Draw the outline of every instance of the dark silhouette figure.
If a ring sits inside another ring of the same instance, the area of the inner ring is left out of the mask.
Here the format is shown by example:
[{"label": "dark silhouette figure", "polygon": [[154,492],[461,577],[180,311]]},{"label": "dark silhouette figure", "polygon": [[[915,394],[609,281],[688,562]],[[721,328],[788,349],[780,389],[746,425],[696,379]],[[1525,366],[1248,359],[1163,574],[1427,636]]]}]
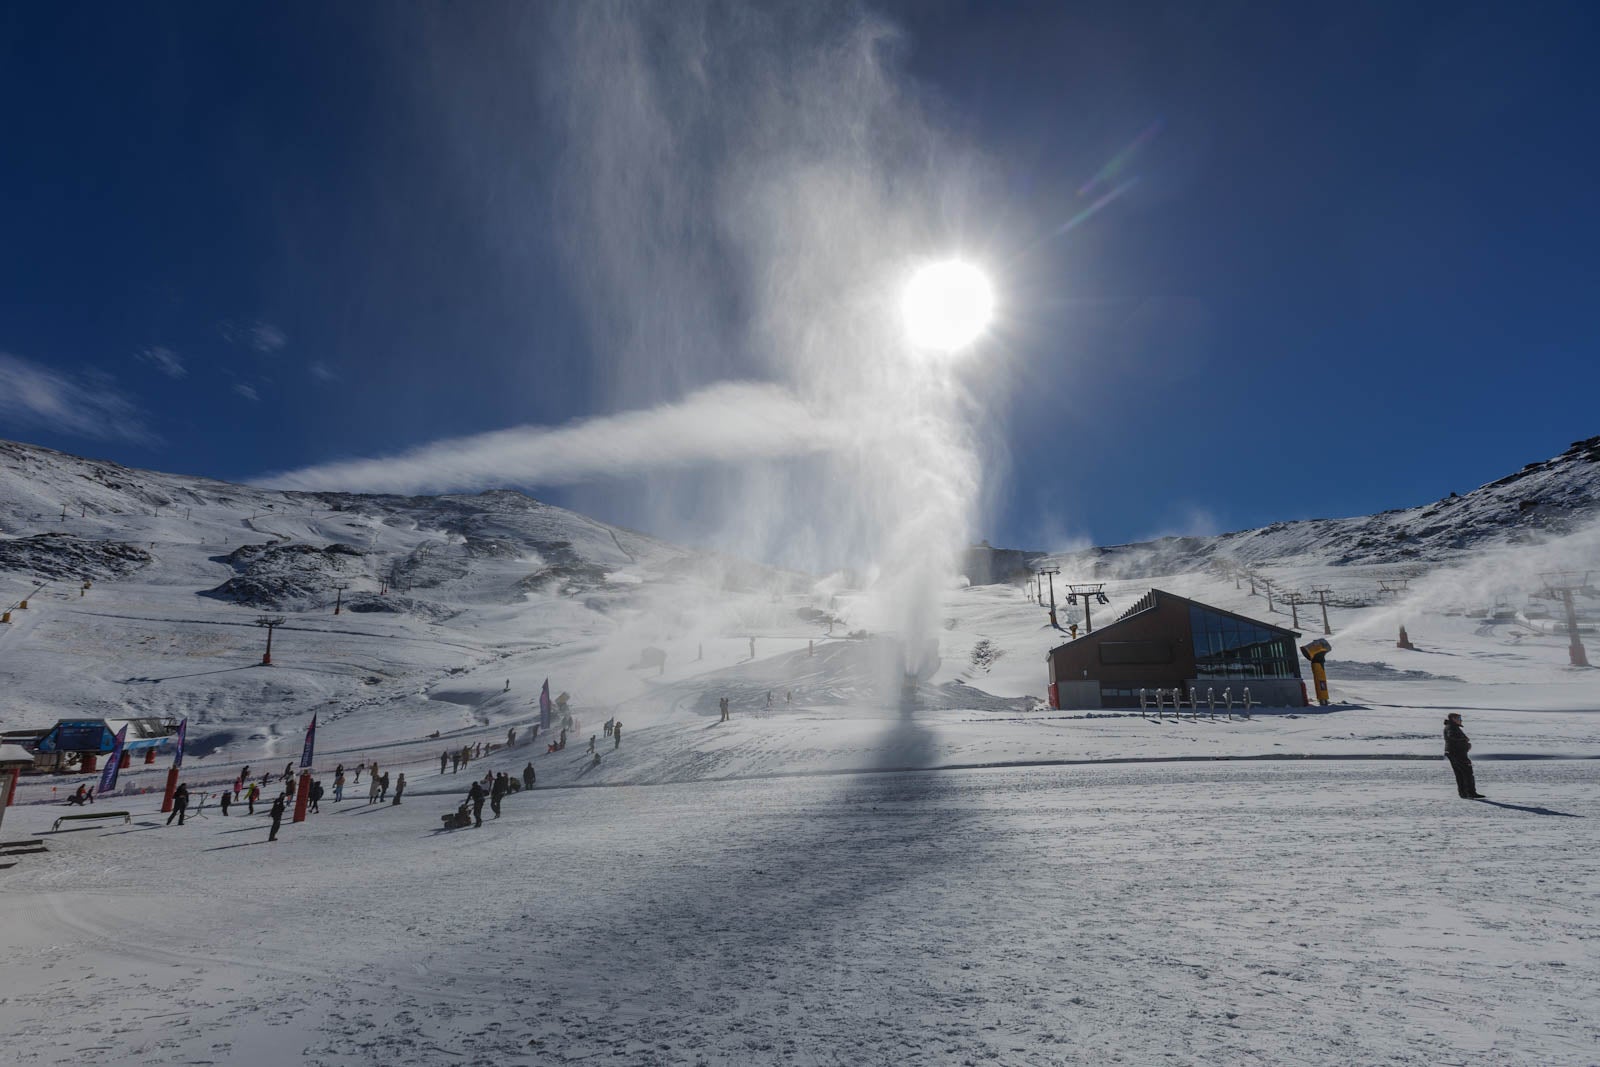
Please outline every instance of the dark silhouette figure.
[{"label": "dark silhouette figure", "polygon": [[474,828],[479,828],[483,825],[482,814],[483,807],[487,796],[480,782],[474,781],[468,795],[472,804],[474,823]]},{"label": "dark silhouette figure", "polygon": [[167,821],[167,825],[170,825],[175,817],[179,826],[183,826],[189,798],[189,793],[186,784],[180,783],[175,790],[173,797],[173,809]]},{"label": "dark silhouette figure", "polygon": [[271,826],[268,841],[276,841],[286,806],[286,795],[280,795],[275,800],[270,810]]},{"label": "dark silhouette figure", "polygon": [[1471,747],[1470,740],[1464,732],[1460,713],[1451,712],[1445,720],[1444,730],[1445,752],[1455,776],[1459,797],[1467,799],[1484,799],[1484,795],[1477,792],[1473,764],[1468,754]]}]

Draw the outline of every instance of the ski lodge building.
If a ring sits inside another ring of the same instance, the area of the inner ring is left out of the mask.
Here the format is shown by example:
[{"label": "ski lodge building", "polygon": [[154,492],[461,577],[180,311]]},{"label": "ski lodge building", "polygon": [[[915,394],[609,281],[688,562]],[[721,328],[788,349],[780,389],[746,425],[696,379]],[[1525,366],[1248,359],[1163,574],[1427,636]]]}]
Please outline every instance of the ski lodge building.
[{"label": "ski lodge building", "polygon": [[1255,705],[1301,708],[1308,703],[1297,657],[1298,633],[1153,588],[1115,622],[1054,648],[1048,652],[1050,705],[1059,709],[1138,708],[1141,688],[1149,691],[1153,703],[1155,689],[1179,690],[1186,702],[1194,697],[1204,702],[1210,689],[1220,706],[1226,689],[1236,704],[1242,703],[1246,686]]}]

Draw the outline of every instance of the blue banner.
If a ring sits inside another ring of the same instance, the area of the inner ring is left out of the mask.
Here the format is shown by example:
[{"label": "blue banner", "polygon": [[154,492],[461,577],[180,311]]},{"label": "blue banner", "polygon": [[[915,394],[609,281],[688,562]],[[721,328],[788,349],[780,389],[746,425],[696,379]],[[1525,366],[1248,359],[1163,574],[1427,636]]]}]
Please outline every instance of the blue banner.
[{"label": "blue banner", "polygon": [[115,790],[128,727],[124,725],[115,736],[112,748],[103,771],[97,793],[103,796]]},{"label": "blue banner", "polygon": [[176,744],[177,748],[173,768],[181,768],[183,759],[186,736],[187,716],[181,722],[176,735]]},{"label": "blue banner", "polygon": [[552,704],[549,691],[548,679],[544,679],[539,699],[540,715],[540,728],[548,732],[551,727],[551,716]]},{"label": "blue banner", "polygon": [[314,756],[315,732],[318,718],[314,712],[313,718],[307,730],[301,758],[299,766],[303,769],[311,768]]}]

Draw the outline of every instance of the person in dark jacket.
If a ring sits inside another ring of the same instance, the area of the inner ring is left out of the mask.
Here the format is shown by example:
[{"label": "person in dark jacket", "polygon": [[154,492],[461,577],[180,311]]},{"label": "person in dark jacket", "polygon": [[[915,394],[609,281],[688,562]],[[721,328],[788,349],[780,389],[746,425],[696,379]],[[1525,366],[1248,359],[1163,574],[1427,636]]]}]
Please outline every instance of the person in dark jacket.
[{"label": "person in dark jacket", "polygon": [[1473,765],[1469,755],[1471,744],[1463,729],[1462,718],[1459,713],[1450,713],[1444,721],[1444,738],[1446,755],[1454,773],[1460,798],[1483,799],[1484,795],[1477,792]]},{"label": "person in dark jacket", "polygon": [[402,771],[398,776],[391,806],[399,805],[401,802],[401,798],[406,786],[406,778]]},{"label": "person in dark jacket", "polygon": [[522,773],[523,784],[525,789],[532,789],[536,779],[536,773],[533,765],[530,759]]},{"label": "person in dark jacket", "polygon": [[232,802],[232,793],[225,787],[221,792],[220,802],[222,815],[225,817],[229,815],[229,808]]},{"label": "person in dark jacket", "polygon": [[320,813],[319,803],[324,794],[324,790],[320,780],[313,780],[309,788],[309,804],[311,812]]},{"label": "person in dark jacket", "polygon": [[468,795],[472,803],[474,822],[475,828],[481,828],[483,822],[481,814],[486,798],[486,794],[480,782],[474,781]]},{"label": "person in dark jacket", "polygon": [[495,775],[491,785],[490,804],[495,818],[499,818],[501,814],[501,804],[507,788],[505,774],[502,772]]},{"label": "person in dark jacket", "polygon": [[277,837],[286,806],[286,795],[280,794],[275,800],[270,810],[270,815],[272,822],[268,841],[275,841]]},{"label": "person in dark jacket", "polygon": [[170,825],[175,817],[179,826],[183,826],[189,798],[189,793],[186,784],[180,783],[175,790],[173,797],[173,809],[166,824]]}]

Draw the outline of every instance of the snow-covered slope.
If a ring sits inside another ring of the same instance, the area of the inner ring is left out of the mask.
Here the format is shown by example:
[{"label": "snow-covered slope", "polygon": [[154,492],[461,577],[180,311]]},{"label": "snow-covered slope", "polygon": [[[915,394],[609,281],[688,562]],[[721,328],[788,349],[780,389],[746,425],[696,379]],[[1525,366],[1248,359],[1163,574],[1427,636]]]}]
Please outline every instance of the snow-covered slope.
[{"label": "snow-covered slope", "polygon": [[1340,565],[1361,565],[1451,561],[1465,553],[1508,544],[1538,544],[1573,533],[1600,517],[1600,440],[1599,436],[1575,442],[1556,458],[1528,464],[1516,472],[1460,496],[1453,492],[1435,503],[1352,518],[1291,521],[1209,537],[1177,537],[1059,554],[1052,560],[1084,578],[1129,577],[1196,570],[1213,560],[1224,559],[1243,564],[1312,562]]}]

